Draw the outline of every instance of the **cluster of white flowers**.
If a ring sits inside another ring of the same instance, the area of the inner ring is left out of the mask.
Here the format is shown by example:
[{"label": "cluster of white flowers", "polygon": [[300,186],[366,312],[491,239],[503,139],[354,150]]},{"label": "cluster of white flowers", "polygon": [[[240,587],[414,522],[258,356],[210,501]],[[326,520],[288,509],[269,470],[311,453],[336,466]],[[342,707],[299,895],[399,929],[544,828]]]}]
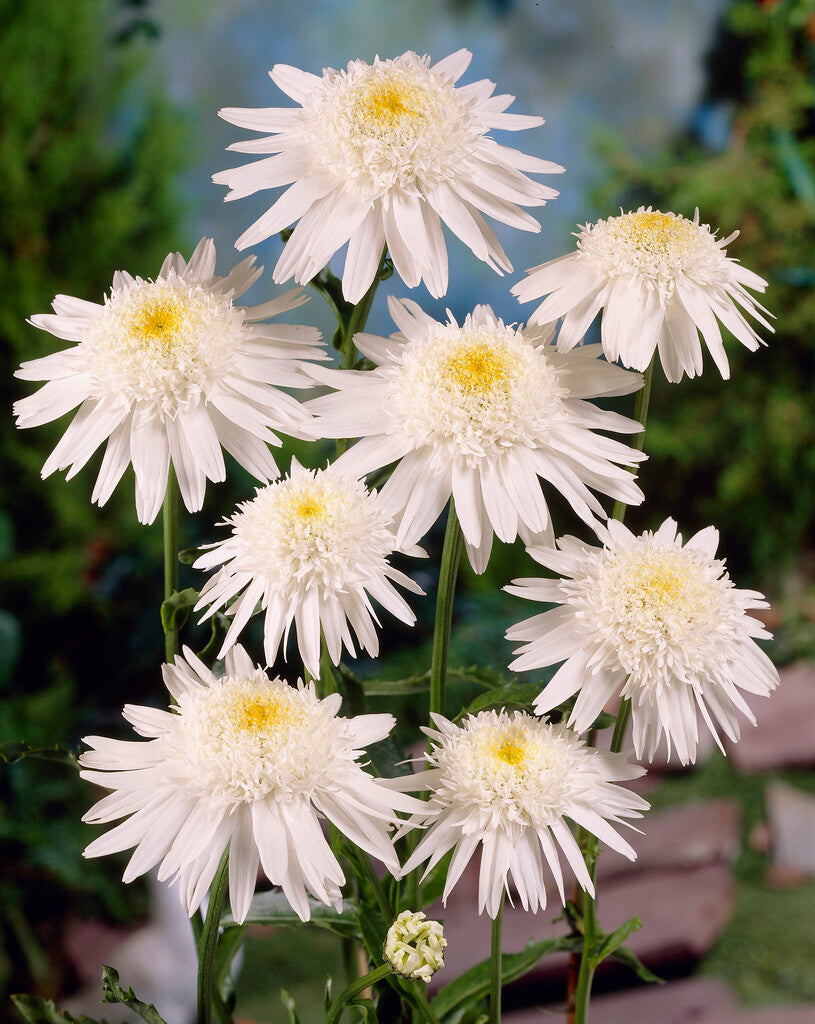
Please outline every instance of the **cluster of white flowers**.
[{"label": "cluster of white flowers", "polygon": [[[772,330],[750,290],[763,291],[767,283],[730,257],[708,226],[675,214],[642,209],[580,228],[576,252],[535,268],[511,290],[523,301],[544,297],[527,326],[504,324],[487,305],[440,323],[407,298],[388,300],[398,332],[386,338],[360,333],[352,340],[374,369],[331,369],[315,328],[265,323],[305,301],[298,289],[251,308],[234,303],[261,275],[252,256],[218,278],[213,243],[204,238],[188,261],[169,255],[153,281],[118,272],[102,305],[62,295],[30,323],[75,346],[23,364],[17,376],[48,383],[14,407],[20,427],[32,427],[79,409],[42,470],[78,472],[107,440],[92,500],[104,504],[132,461],[139,521],[153,522],[165,496],[171,464],[188,510],[202,508],[206,482],[226,479],[223,448],[265,485],[224,523],[232,533],[202,552],[194,567],[217,571],[204,583],[196,610],[229,615],[219,678],[188,649],[163,674],[175,704],[167,711],[127,705],[123,714],[146,743],[87,737],[81,776],[113,791],[85,815],[94,824],[126,819],[88,846],[87,857],[134,848],[125,881],[157,866],[160,879],[174,878],[189,914],[203,901],[228,846],[230,905],[238,923],[248,916],[259,864],[304,921],[310,917],[309,895],[341,910],[344,874],[320,826],[321,817],[399,877],[454,850],[446,876],[444,900],[480,847],[479,910],[495,917],[511,882],[525,910],[546,906],[545,863],[565,901],[561,853],[586,891],[594,886],[567,819],[631,859],[636,852],[617,830],[649,805],[618,784],[643,774],[627,754],[595,749],[585,736],[605,705],[618,695],[632,702],[634,752],[652,760],[662,738],[683,764],[696,758],[698,712],[713,732],[738,739],[737,710],[755,721],[742,692],[767,695],[778,681],[774,666],[754,642],[769,635],[747,611],[766,607],[760,594],[735,589],[716,554],[719,534],[710,526],[683,544],[673,519],[638,538],[608,516],[600,497],[633,505],[644,500],[633,473],[644,454],[607,434],[639,434],[642,424],[593,403],[639,390],[657,352],[669,381],[702,372],[700,333],[724,378],[729,374],[719,322],[751,350],[761,341],[740,310]],[[405,284],[443,296],[449,282],[443,224],[499,273],[513,269],[482,214],[523,230],[540,230],[527,211],[558,194],[526,175],[564,169],[496,143],[490,131],[534,128],[541,118],[505,113],[512,100],[486,81],[456,86],[471,58],[463,49],[434,65],[414,53],[315,74],[276,64],[270,77],[298,106],[220,111],[233,124],[269,134],[229,148],[265,158],[215,175],[234,200],[269,188],[288,188],[236,242],[241,250],[297,222],[272,276],[307,283],[347,243],[342,285],[347,300],[358,302],[377,279],[385,249]],[[541,717],[577,695],[564,725],[520,711],[488,710],[455,724],[434,714],[426,771],[394,780],[377,780],[361,763],[365,747],[387,737],[395,721],[387,714],[341,718],[339,694],[319,699],[315,687],[271,677],[235,642],[257,610],[263,612],[266,668],[284,651],[292,625],[306,672],[319,681],[322,649],[336,666],[344,649],[378,654],[376,602],[409,626],[416,617],[396,587],[422,594],[416,582],[390,564],[393,554],[423,555],[417,545],[449,503],[455,510],[472,567],[483,574],[494,542],[523,539],[533,559],[563,578],[517,580],[507,591],[556,607],[510,628],[518,671],[562,664],[535,702]],[[426,981],[443,963],[442,927],[406,910],[389,932],[384,956],[401,974]],[[280,445],[277,431],[300,439],[343,438],[357,441],[326,469],[292,468],[281,480],[267,445]],[[557,494],[601,540],[602,549],[568,536],[556,542],[549,505]],[[393,840],[416,827],[424,836],[400,868]],[[333,388],[303,404],[282,389]],[[602,310],[601,345],[579,345]],[[380,492],[366,487],[366,475],[393,467]]]}]

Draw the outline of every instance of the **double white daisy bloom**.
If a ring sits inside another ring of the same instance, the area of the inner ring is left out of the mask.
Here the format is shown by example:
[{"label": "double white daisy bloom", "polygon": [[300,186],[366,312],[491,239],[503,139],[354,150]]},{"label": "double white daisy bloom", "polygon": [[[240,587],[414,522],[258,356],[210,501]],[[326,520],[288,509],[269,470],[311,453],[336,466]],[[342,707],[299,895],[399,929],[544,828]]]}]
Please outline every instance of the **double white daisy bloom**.
[{"label": "double white daisy bloom", "polygon": [[664,733],[669,758],[673,747],[682,765],[696,759],[698,711],[718,742],[717,725],[733,741],[739,740],[738,710],[755,726],[755,718],[740,691],[768,697],[779,681],[776,669],[754,640],[771,638],[760,622],[746,612],[769,607],[759,592],[736,589],[716,553],[719,532],[710,526],[683,543],[674,521],[668,518],[657,531],[635,536],[619,522],[609,521],[604,548],[593,548],[571,537],[561,538],[556,549],[535,548],[529,552],[540,564],[561,575],[562,579],[522,579],[504,589],[520,597],[559,606],[511,627],[506,638],[523,642],[509,668],[522,672],[564,662],[538,697],[534,710],[543,715],[577,693],[568,723],[580,732],[587,731],[607,701],[619,694],[631,700],[635,755],[652,760]]},{"label": "double white daisy bloom", "polygon": [[750,351],[764,344],[742,314],[742,309],[772,332],[773,328],[762,314],[767,312],[746,289],[764,292],[767,282],[726,254],[725,248],[739,233],[718,240],[708,226],[700,223],[697,209],[694,219],[642,208],[579,228],[577,251],[531,269],[527,278],[510,289],[523,302],[549,295],[531,316],[530,323],[547,324],[562,318],[557,347],[567,352],[580,342],[602,308],[601,338],[607,359],[644,371],[657,349],[668,381],[679,382],[684,374],[693,377],[703,371],[700,332],[723,379],[730,375],[718,320]]},{"label": "double white daisy bloom", "polygon": [[627,394],[642,386],[642,378],[598,359],[601,346],[590,346],[568,354],[559,354],[551,344],[551,330],[508,327],[486,306],[478,306],[460,326],[452,317],[446,325],[433,320],[414,301],[389,299],[390,312],[401,332],[387,339],[357,333],[354,344],[378,366],[372,371],[336,370],[314,366],[309,371],[315,379],[338,390],[306,404],[318,416],[316,428],[323,437],[362,437],[334,463],[339,470],[359,477],[401,459],[381,491],[383,501],[400,514],[396,546],[413,544],[427,532],[453,495],[471,563],[478,574],[486,569],[494,534],[507,543],[520,536],[528,543],[554,543],[551,520],[540,479],[557,490],[592,528],[605,512],[590,488],[630,504],[640,504],[643,496],[628,470],[645,456],[617,441],[595,433],[596,429],[628,433],[639,431],[640,425],[615,413],[600,410],[585,399]]},{"label": "double white daisy bloom", "polygon": [[349,302],[358,302],[373,282],[385,245],[398,273],[410,288],[423,281],[435,298],[447,293],[448,267],[442,221],[482,260],[499,272],[513,269],[482,213],[521,230],[540,231],[539,223],[519,207],[541,206],[558,192],[530,179],[524,172],[559,173],[563,167],[498,144],[488,133],[493,129],[516,131],[542,125],[542,118],[505,113],[515,97],[493,94],[495,84],[484,80],[458,88],[455,84],[469,65],[471,54],[462,49],[431,66],[429,58],[408,52],[392,60],[351,61],[346,71],[326,69],[320,77],[287,65],[276,65],[269,74],[277,86],[301,106],[258,109],[226,108],[219,115],[232,124],[267,134],[262,138],[228,147],[242,153],[275,155],[214,175],[213,181],[229,186],[229,201],[266,189],[291,186],[236,242],[238,250],[251,246],[299,220],[274,271],[274,280],[308,282],[347,241],[342,291]]},{"label": "double white daisy bloom", "polygon": [[339,718],[340,694],[318,699],[311,685],[292,687],[279,678],[269,679],[238,645],[227,656],[225,677],[217,679],[190,650],[163,669],[165,682],[177,705],[168,711],[127,704],[123,715],[148,742],[122,741],[93,736],[82,740],[92,748],[80,757],[83,778],[113,791],[92,807],[83,820],[94,823],[126,819],[86,847],[85,857],[100,856],[136,847],[122,878],[127,883],[158,864],[158,878],[177,880],[182,904],[192,916],[210,887],[224,851],[229,843],[229,894],[233,916],[240,924],[247,916],[260,864],[269,880],[280,887],[302,921],[310,918],[309,894],[341,911],[344,874],[319,825],[324,816],[355,844],[394,870],[399,868],[389,831],[398,810],[416,812],[421,802],[387,788],[366,773],[359,763],[364,747],[388,736],[395,719],[387,714]]},{"label": "double white daisy bloom", "polygon": [[87,462],[104,440],[108,442],[91,500],[105,504],[131,461],[136,476],[136,510],[141,523],[153,522],[162,504],[172,461],[186,507],[192,512],[202,508],[206,480],[223,481],[226,473],[222,447],[261,482],[277,477],[278,469],[267,445],[281,445],[272,429],[300,438],[313,438],[309,413],[280,387],[310,387],[301,361],[330,358],[318,344],[320,332],[311,327],[259,323],[308,301],[296,289],[260,306],[243,308],[233,303],[263,272],[250,256],[224,277],[215,276],[215,247],[210,239],[202,239],[187,264],[178,252],[167,256],[155,282],[117,271],[103,305],[59,294],[53,302],[54,314],[33,315],[31,324],[76,344],[71,348],[22,364],[18,378],[48,381],[37,393],[14,404],[18,427],[31,427],[55,420],[79,405],[79,410],[43,467],[42,476],[67,468],[70,480]]},{"label": "double white daisy bloom", "polygon": [[421,774],[390,783],[405,788],[430,790],[429,800],[410,822],[427,830],[401,870],[404,875],[428,860],[427,872],[453,848],[443,894],[444,902],[480,845],[481,849],[478,906],[494,919],[505,891],[510,894],[510,877],[524,909],[534,912],[547,905],[544,861],[555,880],[562,903],[566,900],[558,847],[582,887],[594,896],[594,886],[577,842],[564,818],[581,826],[616,851],[633,860],[637,854],[612,825],[641,815],[649,806],[645,800],[614,783],[644,775],[644,768],[628,763],[627,755],[592,749],[564,725],[554,725],[519,711],[484,711],[456,725],[441,716],[432,714],[436,729],[424,729],[435,745],[426,757],[430,767]]},{"label": "double white daisy bloom", "polygon": [[[424,593],[415,582],[387,562],[397,546],[390,514],[383,506],[380,496],[355,478],[344,475],[333,465],[322,471],[310,471],[294,462],[289,476],[262,489],[227,521],[233,533],[193,563],[198,568],[224,567],[203,586],[197,609],[210,605],[204,619],[228,605],[227,613],[233,616],[220,656],[230,649],[259,603],[265,611],[264,646],[267,663],[272,664],[293,623],[303,664],[314,679],[320,676],[321,630],[332,662],[338,664],[343,646],[355,657],[352,627],[360,647],[374,656],[378,655],[377,618],[370,601],[371,597],[409,626],[415,622],[415,614],[394,587],[393,582],[416,594]],[[407,553],[423,555],[420,548]]]}]

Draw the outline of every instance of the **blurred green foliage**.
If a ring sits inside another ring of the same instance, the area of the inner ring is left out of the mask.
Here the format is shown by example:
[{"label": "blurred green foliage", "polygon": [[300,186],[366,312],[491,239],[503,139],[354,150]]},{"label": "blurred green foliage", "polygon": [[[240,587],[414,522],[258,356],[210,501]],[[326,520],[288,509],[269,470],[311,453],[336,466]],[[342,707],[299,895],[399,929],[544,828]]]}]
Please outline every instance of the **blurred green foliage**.
[{"label": "blurred green foliage", "polygon": [[[11,403],[33,389],[12,377],[18,364],[66,345],[26,324],[27,315],[47,311],[56,292],[100,300],[116,267],[152,277],[168,250],[179,247],[180,208],[172,187],[185,147],[185,128],[150,77],[150,38],[158,31],[145,4],[110,0],[0,0],[0,159],[4,198],[0,210],[0,403],[7,412],[0,420],[4,466],[0,489],[0,743],[25,740],[33,746],[76,745],[100,691],[113,696],[148,665],[154,674],[162,646],[155,604],[145,613],[144,588],[160,585],[143,566],[143,553],[160,551],[160,537],[137,527],[126,483],[102,514],[89,502],[89,474],[67,485],[60,477],[42,483],[39,469],[65,427],[65,420],[33,431],[16,431],[10,416]],[[132,912],[134,901],[116,878],[118,866],[82,861],[81,850],[91,836],[79,820],[91,799],[72,766],[28,757],[0,769],[0,1018],[12,1012],[4,995],[21,988],[47,994],[72,981],[60,949],[69,917],[105,913],[122,919]]]},{"label": "blurred green foliage", "polygon": [[[734,341],[728,345],[732,379],[724,385],[708,358],[703,377],[670,386],[657,371],[645,444],[650,457],[640,476],[648,500],[627,517],[635,527],[653,526],[663,513],[674,515],[687,532],[715,522],[723,534],[721,549],[743,586],[752,579],[778,594],[781,578],[813,544],[813,509],[815,505],[815,229],[815,6],[811,0],[783,0],[773,3],[739,0],[727,12],[726,23],[709,58],[709,93],[700,113],[730,121],[726,137],[703,144],[698,135],[689,135],[655,161],[642,163],[621,150],[613,140],[604,142],[604,154],[612,168],[611,178],[598,199],[606,214],[644,204],[692,216],[698,206],[702,220],[725,235],[738,228],[741,234],[727,252],[770,281],[765,303],[777,318],[775,336],[759,328],[769,347],[752,354]],[[659,510],[650,495],[658,495]]]}]

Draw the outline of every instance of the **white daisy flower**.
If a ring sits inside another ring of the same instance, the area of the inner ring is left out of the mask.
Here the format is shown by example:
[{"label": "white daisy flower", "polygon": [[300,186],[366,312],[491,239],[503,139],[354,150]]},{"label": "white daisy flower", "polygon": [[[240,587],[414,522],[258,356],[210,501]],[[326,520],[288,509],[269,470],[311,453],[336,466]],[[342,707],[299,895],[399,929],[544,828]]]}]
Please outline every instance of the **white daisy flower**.
[{"label": "white daisy flower", "polygon": [[581,341],[598,312],[602,309],[601,338],[607,359],[644,371],[657,349],[668,381],[679,382],[685,372],[691,378],[703,371],[700,332],[724,380],[730,375],[718,320],[750,351],[764,344],[742,314],[740,307],[772,332],[772,325],[760,314],[768,312],[746,289],[764,293],[767,282],[726,254],[725,248],[739,233],[718,240],[708,225],[700,224],[698,208],[693,219],[642,207],[638,210],[580,227],[576,251],[531,269],[527,278],[510,289],[523,302],[549,295],[530,317],[531,323],[548,324],[563,318],[557,345],[567,352]]},{"label": "white daisy flower", "polygon": [[517,596],[560,606],[517,624],[506,633],[509,640],[523,642],[509,668],[519,672],[565,662],[542,691],[534,708],[544,714],[578,692],[568,723],[580,732],[587,730],[608,700],[619,694],[631,701],[635,755],[652,760],[664,732],[669,758],[673,747],[682,765],[695,760],[697,743],[697,708],[719,745],[716,723],[733,742],[739,739],[738,709],[755,725],[755,718],[740,691],[768,696],[778,683],[778,672],[754,640],[771,638],[760,622],[745,612],[768,607],[760,592],[736,589],[716,553],[719,535],[711,526],[692,536],[684,546],[675,521],[668,518],[657,531],[634,536],[623,524],[609,520],[604,549],[592,548],[569,536],[558,541],[559,550],[538,548],[528,552],[543,566],[562,575],[564,579],[521,579],[505,589]]},{"label": "white daisy flower", "polygon": [[430,59],[409,51],[392,60],[350,61],[347,71],[324,69],[322,78],[287,65],[275,65],[269,76],[300,107],[259,109],[227,108],[219,116],[240,127],[272,134],[228,148],[242,153],[276,155],[213,175],[213,180],[230,188],[227,200],[243,198],[261,190],[292,185],[236,242],[237,249],[249,247],[299,220],[274,271],[274,280],[308,282],[349,239],[342,290],[349,302],[358,302],[373,282],[385,245],[398,272],[410,288],[423,281],[436,298],[446,293],[448,281],[447,250],[441,227],[443,221],[478,257],[499,272],[513,269],[482,213],[513,227],[537,233],[541,227],[521,206],[541,206],[559,193],[521,172],[560,173],[563,167],[498,144],[488,133],[493,129],[516,131],[543,125],[543,118],[504,113],[515,97],[507,95],[492,96],[495,84],[484,80],[459,88],[454,85],[469,65],[471,54],[463,49],[430,66]]},{"label": "white daisy flower", "polygon": [[270,882],[281,887],[294,910],[304,922],[310,915],[307,893],[342,910],[343,873],[318,823],[324,816],[358,846],[394,869],[399,865],[388,833],[397,809],[415,811],[420,802],[392,791],[361,769],[362,748],[387,736],[395,721],[390,714],[337,717],[342,698],[335,693],[319,701],[312,685],[293,687],[255,667],[240,645],[227,656],[225,677],[217,679],[187,647],[173,665],[163,665],[165,684],[178,705],[168,711],[126,704],[123,715],[148,742],[131,742],[92,736],[82,740],[92,748],[80,757],[83,778],[113,791],[85,814],[83,821],[98,823],[126,819],[86,847],[85,857],[102,856],[136,847],[122,879],[127,883],[158,864],[158,878],[178,880],[181,902],[191,916],[207,893],[225,848],[229,845],[229,895],[234,919],[242,923],[248,912],[260,863]]},{"label": "white daisy flower", "polygon": [[318,415],[317,429],[326,437],[364,437],[337,460],[336,466],[358,477],[402,459],[382,489],[383,499],[402,515],[396,545],[414,543],[433,525],[452,493],[473,568],[480,574],[487,566],[494,532],[502,541],[553,539],[549,511],[539,477],[560,492],[584,521],[595,526],[594,516],[606,516],[590,487],[632,505],[644,497],[626,468],[646,457],[625,445],[593,432],[598,429],[632,433],[641,430],[639,423],[593,406],[584,399],[627,394],[642,386],[642,378],[596,359],[601,346],[592,346],[568,355],[558,353],[550,343],[552,331],[507,326],[486,306],[477,306],[461,326],[451,317],[446,325],[435,321],[410,300],[389,300],[391,315],[402,332],[387,339],[357,333],[354,344],[379,367],[363,372],[310,368],[314,379],[338,389],[337,393],[312,400],[306,406]]},{"label": "white daisy flower", "polygon": [[[306,670],[316,679],[320,674],[320,637],[322,631],[332,663],[339,664],[343,646],[355,657],[351,626],[361,648],[376,656],[378,652],[377,617],[371,604],[371,597],[403,622],[412,625],[416,616],[391,581],[418,595],[424,593],[412,579],[390,565],[387,558],[397,549],[390,513],[384,509],[379,496],[357,479],[338,472],[333,465],[322,471],[310,471],[293,462],[290,476],[261,489],[222,525],[232,526],[232,534],[194,562],[196,568],[208,569],[224,565],[204,586],[196,609],[211,606],[202,621],[229,604],[226,614],[234,616],[219,656],[228,651],[260,602],[265,612],[264,647],[267,664],[272,664],[293,623],[299,648]],[[424,554],[418,548],[408,554]]]},{"label": "white daisy flower", "polygon": [[186,507],[192,512],[202,508],[206,482],[226,479],[222,447],[255,477],[265,482],[279,474],[267,445],[281,445],[271,428],[296,437],[314,438],[303,406],[279,388],[312,386],[302,371],[302,360],[328,359],[314,327],[257,323],[308,301],[297,289],[259,306],[243,308],[233,303],[262,273],[250,256],[224,277],[215,276],[215,248],[211,239],[202,239],[187,264],[178,252],[167,256],[155,282],[116,271],[110,293],[101,305],[65,295],[55,296],[53,314],[34,315],[29,323],[76,344],[71,348],[23,364],[16,377],[49,381],[37,393],[14,403],[18,427],[32,427],[54,420],[78,406],[78,412],[43,467],[42,476],[68,468],[67,480],[82,468],[105,439],[108,443],[91,499],[103,506],[132,460],[136,479],[136,507],[140,523],[152,523],[161,507],[172,460]]},{"label": "white daisy flower", "polygon": [[564,854],[579,884],[593,896],[594,887],[578,845],[564,818],[568,818],[632,861],[637,854],[610,824],[640,817],[648,802],[614,783],[642,776],[644,768],[628,763],[627,756],[591,748],[564,725],[555,725],[518,711],[483,711],[457,725],[438,715],[432,716],[437,729],[424,729],[435,745],[426,757],[431,768],[397,784],[430,790],[430,799],[422,811],[411,818],[410,825],[427,826],[427,831],[401,870],[403,876],[427,860],[427,872],[451,849],[455,850],[449,865],[443,895],[444,903],[480,844],[479,911],[496,917],[504,889],[509,893],[509,875],[524,909],[534,912],[547,905],[543,865],[546,861],[565,904],[564,885],[558,849]]}]

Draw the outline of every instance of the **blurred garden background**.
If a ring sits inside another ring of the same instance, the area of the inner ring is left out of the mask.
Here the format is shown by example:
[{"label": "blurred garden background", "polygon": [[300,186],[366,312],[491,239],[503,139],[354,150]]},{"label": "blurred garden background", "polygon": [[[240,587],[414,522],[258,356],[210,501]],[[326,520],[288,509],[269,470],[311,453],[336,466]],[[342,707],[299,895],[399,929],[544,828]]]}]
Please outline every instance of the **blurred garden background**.
[{"label": "blurred garden background", "polygon": [[[437,303],[419,289],[412,295],[432,313],[463,316],[478,302],[488,302],[509,322],[529,315],[507,291],[524,269],[572,249],[575,225],[645,204],[692,216],[695,206],[722,237],[741,229],[728,251],[771,282],[765,302],[777,318],[777,332],[758,354],[730,344],[731,381],[723,384],[709,360],[702,378],[669,386],[656,373],[641,482],[648,499],[627,518],[640,531],[674,515],[685,534],[714,522],[736,585],[761,589],[771,600],[772,657],[782,666],[815,658],[815,8],[814,0],[651,0],[414,0],[303,0],[298,4],[237,0],[0,0],[0,296],[0,392],[6,412],[0,419],[0,743],[77,749],[82,734],[120,734],[122,704],[161,702],[161,526],[136,523],[130,474],[102,511],[90,504],[94,463],[67,484],[61,474],[41,482],[40,469],[65,422],[22,433],[12,426],[11,403],[31,390],[12,376],[19,362],[51,352],[55,340],[24,322],[61,292],[99,301],[116,268],[154,277],[167,250],[189,252],[205,233],[217,242],[220,273],[231,264],[233,239],[268,205],[268,193],[226,206],[209,176],[236,161],[225,149],[237,132],[215,116],[219,107],[284,104],[265,72],[279,61],[311,70],[413,50],[439,58],[464,46],[475,53],[466,81],[487,77],[517,96],[513,111],[544,115],[548,124],[523,138],[522,149],[565,165],[560,196],[540,212],[540,235],[497,232],[516,268],[511,280],[499,278],[452,240],[450,293]],[[57,750],[49,761],[8,745],[0,772],[0,1020],[16,1020],[8,993],[28,990],[60,1001],[82,985],[88,921],[114,931],[137,927],[148,909],[145,887],[120,885],[122,862],[81,859],[93,831],[78,820],[94,796]],[[697,771],[667,776],[650,798],[660,807],[713,796],[737,803],[741,829],[732,914],[693,970],[725,978],[740,1002],[756,1005],[815,1001],[815,883],[772,873],[772,841],[760,841],[768,783],[781,781],[815,794],[815,727],[811,727],[811,758],[769,765],[745,775],[715,752]],[[238,1016],[268,1024],[288,1019],[275,994],[282,983],[295,990],[303,1024],[317,1019],[324,969],[341,966],[332,936],[307,930],[250,940],[239,990]],[[531,569],[521,546],[498,546],[484,577],[465,571],[457,600],[451,666],[483,664],[503,673],[511,651],[502,633],[529,611],[500,587]],[[356,665],[359,676],[397,679],[411,673],[431,644],[435,580],[411,568],[426,590],[415,632],[391,628],[383,638],[383,661]],[[216,539],[214,525],[254,491],[252,479],[232,462],[227,484],[210,486],[202,514],[182,521],[182,547]],[[385,296],[408,294],[395,277],[380,288],[367,330],[391,334]],[[293,316],[332,332],[330,314],[317,295]],[[424,720],[426,694],[411,694],[398,701],[407,723]],[[280,293],[267,272],[248,296],[256,303]],[[260,262],[273,267],[282,243],[273,238],[255,249]],[[288,446],[303,461],[316,466],[333,450]],[[563,506],[557,509],[557,534],[579,530]],[[183,565],[182,587],[202,582]],[[815,672],[806,683],[815,702]]]}]

